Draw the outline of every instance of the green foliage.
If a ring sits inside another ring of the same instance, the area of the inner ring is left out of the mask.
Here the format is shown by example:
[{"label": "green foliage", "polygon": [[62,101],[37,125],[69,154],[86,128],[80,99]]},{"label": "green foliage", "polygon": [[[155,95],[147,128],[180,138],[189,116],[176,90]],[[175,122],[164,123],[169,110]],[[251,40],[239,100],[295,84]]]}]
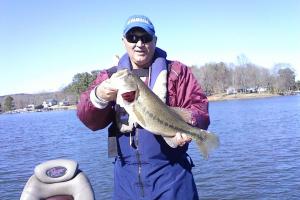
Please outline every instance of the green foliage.
[{"label": "green foliage", "polygon": [[67,86],[64,90],[65,92],[69,92],[75,94],[79,96],[83,91],[87,90],[87,89],[92,82],[94,81],[97,76],[97,75],[99,72],[100,71],[96,70],[89,73],[88,72],[80,73],[76,74],[73,78],[72,83]]},{"label": "green foliage", "polygon": [[14,100],[11,96],[7,96],[4,100],[4,106],[3,104],[4,108],[3,106],[4,111],[10,111],[14,109]]}]

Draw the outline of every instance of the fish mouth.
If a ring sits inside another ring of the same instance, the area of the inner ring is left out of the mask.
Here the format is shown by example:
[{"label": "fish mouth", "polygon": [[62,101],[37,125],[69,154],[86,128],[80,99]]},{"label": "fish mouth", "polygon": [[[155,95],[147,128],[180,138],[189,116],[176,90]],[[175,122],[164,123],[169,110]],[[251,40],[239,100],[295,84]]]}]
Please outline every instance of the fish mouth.
[{"label": "fish mouth", "polygon": [[129,103],[133,102],[135,99],[135,97],[136,91],[129,91],[121,94],[123,100],[124,100]]}]

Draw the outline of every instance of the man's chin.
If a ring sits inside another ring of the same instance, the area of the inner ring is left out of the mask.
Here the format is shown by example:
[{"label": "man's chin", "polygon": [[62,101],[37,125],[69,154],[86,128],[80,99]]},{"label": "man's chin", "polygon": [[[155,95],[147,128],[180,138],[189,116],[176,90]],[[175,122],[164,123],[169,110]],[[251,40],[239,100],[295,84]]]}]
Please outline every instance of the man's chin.
[{"label": "man's chin", "polygon": [[140,57],[136,58],[136,63],[139,65],[143,65],[147,63],[148,62],[144,59],[146,58],[142,56],[138,56]]}]

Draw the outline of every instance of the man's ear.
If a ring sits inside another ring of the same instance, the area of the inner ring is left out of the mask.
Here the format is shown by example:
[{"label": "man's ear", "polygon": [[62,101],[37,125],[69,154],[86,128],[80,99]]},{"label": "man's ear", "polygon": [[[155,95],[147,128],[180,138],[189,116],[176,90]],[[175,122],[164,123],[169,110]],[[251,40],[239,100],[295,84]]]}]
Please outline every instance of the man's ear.
[{"label": "man's ear", "polygon": [[126,49],[126,40],[123,35],[122,40],[123,44]]},{"label": "man's ear", "polygon": [[155,36],[154,35],[153,40],[156,40],[154,41],[155,43],[155,47],[157,43],[157,37]]}]

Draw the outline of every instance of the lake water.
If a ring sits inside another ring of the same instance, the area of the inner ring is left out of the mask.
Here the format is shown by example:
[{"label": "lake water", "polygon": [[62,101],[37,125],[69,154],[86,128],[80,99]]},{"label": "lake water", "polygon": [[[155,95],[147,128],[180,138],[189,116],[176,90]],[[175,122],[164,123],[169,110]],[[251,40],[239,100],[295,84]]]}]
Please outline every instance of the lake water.
[{"label": "lake water", "polygon": [[[195,165],[193,172],[201,199],[226,199],[231,200],[242,199],[278,199],[283,200],[300,199],[300,96],[293,96],[277,97],[262,99],[224,101],[220,102],[210,102],[210,109],[211,123],[209,130],[217,133],[220,137],[221,145],[217,150],[213,152],[207,161],[202,159],[196,146],[192,143],[189,152]],[[77,160],[80,167],[89,178],[93,186],[97,200],[111,199],[113,180],[113,159],[107,158],[107,135],[105,130],[94,133],[88,129],[77,119],[75,111],[53,111],[55,112],[28,113],[9,115],[0,115],[0,200],[11,200],[18,199],[27,180],[31,176],[36,165],[46,160],[60,158],[67,158]]]}]

